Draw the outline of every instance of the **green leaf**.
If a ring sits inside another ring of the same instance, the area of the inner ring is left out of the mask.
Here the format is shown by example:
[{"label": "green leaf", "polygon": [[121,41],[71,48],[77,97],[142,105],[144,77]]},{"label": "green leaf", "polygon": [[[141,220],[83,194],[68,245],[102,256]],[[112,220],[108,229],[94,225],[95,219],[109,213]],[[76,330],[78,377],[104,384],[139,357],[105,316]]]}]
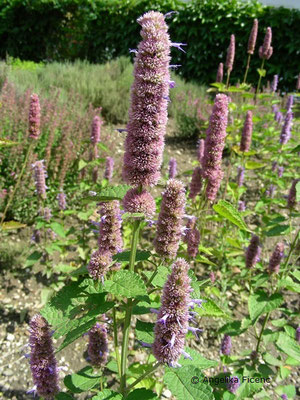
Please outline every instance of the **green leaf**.
[{"label": "green leaf", "polygon": [[280,386],[276,386],[275,391],[278,395],[286,394],[290,399],[294,399],[296,395],[296,390],[295,385],[284,385],[286,386],[281,385]]},{"label": "green leaf", "polygon": [[95,396],[91,398],[93,399],[91,400],[122,400],[123,398],[124,397],[120,394],[116,392],[112,391],[108,389],[104,389]]},{"label": "green leaf", "polygon": [[205,378],[200,369],[191,365],[187,365],[180,368],[166,368],[165,370],[164,381],[167,386],[177,400],[213,400],[214,398],[211,386],[207,383],[203,382],[204,378]]},{"label": "green leaf", "polygon": [[300,144],[298,145],[291,150],[290,153],[296,153],[300,152]]},{"label": "green leaf", "polygon": [[248,302],[248,307],[250,316],[252,320],[254,320],[261,315],[269,312],[277,308],[281,305],[284,300],[282,295],[279,293],[275,293],[269,297],[265,292],[261,291],[257,291],[257,292],[250,296]]},{"label": "green leaf", "polygon": [[55,399],[57,400],[74,400],[74,397],[67,393],[61,392],[59,393],[55,396]]},{"label": "green leaf", "polygon": [[101,377],[100,375],[94,375],[93,372],[93,368],[89,366],[87,366],[77,372],[71,375],[67,375],[64,379],[64,383],[67,388],[73,393],[81,393],[89,390],[93,388],[100,383]]},{"label": "green leaf", "polygon": [[136,335],[137,339],[143,342],[150,343],[151,345],[154,341],[154,328],[155,324],[153,323],[137,320],[136,327]]},{"label": "green leaf", "polygon": [[[157,269],[157,273],[152,281],[152,285],[156,287],[163,287],[166,281],[168,276],[170,273],[170,269],[164,266],[159,266]],[[143,271],[144,275],[149,279],[150,279],[153,273],[153,271]]]},{"label": "green leaf", "polygon": [[99,148],[104,151],[107,152],[110,150],[108,148],[104,143],[100,142],[97,144],[98,148]]},{"label": "green leaf", "polygon": [[300,202],[300,180],[296,185],[296,201],[299,202]]},{"label": "green leaf", "polygon": [[150,390],[144,388],[140,388],[132,391],[126,398],[126,400],[158,400],[158,398],[154,392]]},{"label": "green leaf", "polygon": [[238,336],[244,332],[248,329],[248,325],[244,326],[243,323],[244,320],[240,321],[238,320],[237,320],[228,323],[219,329],[218,333],[221,334],[226,334],[232,336]]},{"label": "green leaf", "polygon": [[229,318],[232,318],[218,306],[214,301],[210,299],[204,298],[205,302],[203,302],[202,307],[196,307],[195,310],[201,316],[208,316],[231,319]]},{"label": "green leaf", "polygon": [[289,225],[278,225],[265,232],[265,235],[269,237],[275,236],[278,236],[284,233],[288,233],[286,231],[290,228]]},{"label": "green leaf", "polygon": [[146,292],[146,287],[143,281],[138,274],[130,271],[125,270],[121,270],[116,272],[113,276],[111,280],[107,280],[104,285],[105,289],[111,293],[119,296],[123,296],[129,298],[144,295]]},{"label": "green leaf", "polygon": [[237,226],[242,230],[249,231],[243,219],[237,209],[233,207],[230,203],[224,200],[219,200],[219,202],[213,206],[213,209],[220,215],[224,217]]},{"label": "green leaf", "polygon": [[[127,262],[131,259],[130,258],[131,251],[122,251],[124,252],[117,253],[117,254],[113,256],[113,260],[119,262]],[[136,262],[140,261],[144,261],[148,259],[151,255],[152,254],[148,251],[137,250],[136,255]]]},{"label": "green leaf", "polygon": [[54,222],[50,224],[51,229],[58,235],[65,238],[66,236],[63,226],[59,223],[58,222]]},{"label": "green leaf", "polygon": [[28,256],[25,263],[25,267],[28,267],[33,265],[42,257],[43,253],[36,251],[33,252],[33,253]]},{"label": "green leaf", "polygon": [[216,264],[211,261],[206,257],[202,255],[197,255],[196,259],[195,260],[195,261],[205,264],[216,266]]},{"label": "green leaf", "polygon": [[205,358],[197,351],[188,347],[185,347],[185,351],[192,357],[192,361],[191,359],[185,358],[182,355],[179,361],[179,364],[183,366],[188,365],[192,365],[203,370],[204,369],[215,367],[218,365],[218,361],[210,360]]},{"label": "green leaf", "polygon": [[1,138],[0,141],[0,148],[8,147],[17,145],[20,143],[12,141],[8,139]]},{"label": "green leaf", "polygon": [[80,160],[78,166],[78,171],[80,171],[87,166],[88,163],[86,161],[82,160]]},{"label": "green leaf", "polygon": [[266,71],[267,70],[263,69],[258,68],[257,70],[258,74],[262,77],[265,77],[266,75]]},{"label": "green leaf", "polygon": [[19,229],[27,226],[26,225],[26,224],[21,223],[17,221],[9,221],[5,222],[1,225],[0,226],[2,230],[8,230]]},{"label": "green leaf", "polygon": [[125,197],[126,192],[132,187],[128,185],[123,184],[125,185],[121,185],[110,187],[104,188],[104,189],[100,191],[100,193],[95,196],[88,196],[83,198],[82,201],[84,204],[89,203],[92,201],[100,202],[102,201],[103,202],[113,200],[121,200]]},{"label": "green leaf", "polygon": [[265,167],[265,165],[267,164],[253,161],[247,161],[245,164],[245,168],[249,170],[259,169]]},{"label": "green leaf", "polygon": [[282,362],[273,356],[269,353],[265,353],[263,356],[264,361],[271,365],[276,366],[281,366],[282,364]]},{"label": "green leaf", "polygon": [[279,349],[289,356],[293,358],[299,362],[300,364],[300,347],[298,343],[288,335],[286,333],[280,332],[279,335],[276,345]]}]

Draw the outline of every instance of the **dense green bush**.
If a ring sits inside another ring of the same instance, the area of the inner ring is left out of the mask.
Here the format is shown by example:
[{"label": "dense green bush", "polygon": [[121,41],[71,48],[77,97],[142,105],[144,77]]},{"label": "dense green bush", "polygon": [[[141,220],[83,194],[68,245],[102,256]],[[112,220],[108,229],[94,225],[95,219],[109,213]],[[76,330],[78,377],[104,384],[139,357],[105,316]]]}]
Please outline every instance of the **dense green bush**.
[{"label": "dense green bush", "polygon": [[[174,0],[108,0],[43,0],[3,0],[0,5],[0,56],[4,58],[6,54],[23,59],[38,61],[51,60],[74,60],[78,58],[100,63],[122,55],[128,55],[129,48],[133,48],[137,45],[139,28],[134,20],[150,8],[164,12],[175,10],[180,12],[170,20],[170,30],[173,40],[188,43],[187,54],[180,53],[175,49],[174,53],[176,62],[183,65],[180,72],[184,78],[206,84],[214,81],[218,63],[225,60],[230,34],[235,33],[237,42],[236,59],[232,79],[236,81],[242,78],[246,62],[246,47],[253,18],[259,18],[259,31],[257,48],[263,39],[265,28],[270,25],[273,29],[273,41],[274,53],[267,65],[267,78],[271,79],[272,75],[279,74],[282,79],[280,89],[293,89],[299,69],[300,29],[300,11],[292,9],[265,7],[255,0],[249,2],[237,0],[193,0],[189,2]],[[250,81],[255,82],[257,77],[256,69],[261,65],[256,51],[249,76]],[[288,61],[289,69],[285,68]]]}]

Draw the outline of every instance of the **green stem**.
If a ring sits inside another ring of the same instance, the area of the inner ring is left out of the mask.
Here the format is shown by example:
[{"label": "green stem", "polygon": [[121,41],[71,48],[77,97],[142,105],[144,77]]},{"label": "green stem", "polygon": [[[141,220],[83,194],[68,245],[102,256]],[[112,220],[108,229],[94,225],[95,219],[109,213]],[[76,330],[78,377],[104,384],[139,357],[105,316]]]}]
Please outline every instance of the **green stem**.
[{"label": "green stem", "polygon": [[[260,72],[259,77],[258,85],[257,87],[254,98],[256,104],[256,100],[258,93],[259,95],[259,91],[261,83],[262,76]],[[261,68],[259,69],[263,70],[265,61],[265,59],[263,59],[262,61]]]},{"label": "green stem", "polygon": [[21,179],[25,170],[29,157],[30,154],[34,144],[34,142],[31,142],[31,143],[28,147],[24,162],[13,191],[10,196],[6,206],[3,214],[2,217],[0,225],[2,225],[5,219],[6,214],[13,200],[15,194],[18,188],[21,181]]},{"label": "green stem", "polygon": [[267,313],[261,329],[261,330],[258,340],[256,348],[256,352],[258,353],[260,344],[262,339],[263,333],[264,330],[268,321],[270,315],[270,311],[269,313]]},{"label": "green stem", "polygon": [[[121,370],[120,389],[122,394],[124,394],[126,390],[126,376],[127,362],[128,348],[129,336],[131,321],[133,303],[132,299],[128,299],[126,307],[126,311],[124,323],[123,334],[123,339],[121,355]],[[134,272],[135,261],[136,257],[137,246],[138,240],[141,223],[140,219],[134,222],[133,229],[133,233],[131,245],[131,249],[129,265],[129,271]]]},{"label": "green stem", "polygon": [[246,83],[248,72],[250,64],[251,54],[248,55],[248,56],[246,69],[244,77],[243,83]]},{"label": "green stem", "polygon": [[117,335],[118,335],[117,327],[116,312],[115,307],[113,307],[113,322],[114,340],[114,345],[115,349],[116,359],[118,370],[119,375],[121,378],[121,368],[120,355],[118,345],[118,339]]},{"label": "green stem", "polygon": [[290,259],[294,250],[297,245],[298,239],[299,239],[300,227],[296,233],[295,237],[290,247],[290,250],[288,254],[287,259],[283,268],[283,277],[286,277],[289,271],[288,266]]},{"label": "green stem", "polygon": [[226,88],[227,90],[229,86],[230,72],[231,74],[231,72],[228,68],[227,73]]},{"label": "green stem", "polygon": [[126,392],[127,393],[135,386],[140,382],[146,377],[153,373],[161,364],[162,363],[158,362],[157,363],[153,365],[151,369],[147,371],[143,374],[131,384],[128,388]]}]

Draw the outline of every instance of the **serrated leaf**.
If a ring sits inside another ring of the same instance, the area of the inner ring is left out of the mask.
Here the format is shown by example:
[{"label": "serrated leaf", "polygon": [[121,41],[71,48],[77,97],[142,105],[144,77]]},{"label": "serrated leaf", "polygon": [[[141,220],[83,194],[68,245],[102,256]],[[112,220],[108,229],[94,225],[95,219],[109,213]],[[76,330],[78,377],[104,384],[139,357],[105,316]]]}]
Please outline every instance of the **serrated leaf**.
[{"label": "serrated leaf", "polygon": [[252,320],[254,320],[261,315],[269,312],[277,308],[282,304],[283,300],[283,296],[279,293],[274,293],[269,297],[265,292],[261,291],[257,291],[257,292],[250,296],[248,302],[248,307],[250,316]]},{"label": "serrated leaf", "polygon": [[[167,386],[177,400],[213,400],[214,398],[211,386],[207,383],[203,383],[204,376],[199,368],[195,367],[191,365],[187,365],[180,368],[166,368],[165,370],[164,381]],[[197,377],[200,381],[197,383],[192,383],[192,378]]]},{"label": "serrated leaf", "polygon": [[0,148],[8,147],[17,145],[20,143],[12,141],[8,139],[1,138],[0,141]]},{"label": "serrated leaf", "polygon": [[89,366],[87,366],[77,372],[71,375],[67,375],[64,379],[64,383],[67,388],[73,393],[81,393],[87,391],[91,389],[100,383],[101,377],[100,375],[94,375],[93,372],[93,368]]},{"label": "serrated leaf", "polygon": [[33,252],[33,253],[28,256],[25,263],[25,267],[28,267],[33,265],[42,257],[43,253],[36,251]]},{"label": "serrated leaf", "polygon": [[66,235],[63,227],[60,223],[56,222],[52,222],[50,225],[51,229],[58,235],[64,238],[66,237]]},{"label": "serrated leaf", "polygon": [[139,388],[132,391],[126,398],[126,400],[158,400],[158,398],[155,393],[151,390],[143,388]]},{"label": "serrated leaf", "polygon": [[249,231],[243,219],[237,209],[233,207],[230,203],[224,200],[219,200],[219,202],[213,206],[213,209],[220,215],[224,217],[237,226],[242,230]]},{"label": "serrated leaf", "polygon": [[121,270],[116,272],[113,276],[111,280],[107,280],[104,285],[105,289],[111,293],[119,296],[123,296],[128,298],[132,298],[138,296],[144,295],[146,292],[146,287],[143,281],[138,274],[130,271],[125,270]]},{"label": "serrated leaf", "polygon": [[[125,251],[118,253],[113,256],[113,260],[119,262],[127,262],[130,260],[130,256],[131,252],[129,251]],[[152,254],[148,251],[137,250],[136,255],[136,262],[140,261],[144,261],[148,259],[151,255]]]},{"label": "serrated leaf", "polygon": [[192,357],[192,360],[188,358],[184,358],[182,355],[179,361],[179,364],[183,366],[188,365],[192,365],[203,370],[204,369],[215,367],[218,365],[218,361],[210,360],[205,358],[197,351],[188,347],[185,347],[185,351]]},{"label": "serrated leaf", "polygon": [[8,221],[6,222],[5,222],[1,225],[0,226],[2,230],[7,230],[18,229],[26,227],[26,224],[21,223],[17,221]]},{"label": "serrated leaf", "polygon": [[298,343],[288,335],[286,333],[280,332],[279,335],[276,345],[279,349],[289,356],[293,358],[299,362],[300,364],[300,347]]},{"label": "serrated leaf", "polygon": [[278,236],[284,233],[288,233],[286,231],[290,228],[289,225],[278,225],[265,232],[265,235],[269,237],[275,236]]},{"label": "serrated leaf", "polygon": [[88,196],[83,198],[82,201],[85,205],[85,203],[89,203],[92,201],[102,202],[114,200],[121,200],[125,197],[126,192],[132,187],[128,185],[123,184],[125,185],[121,185],[110,187],[105,188],[100,191],[100,193],[94,196]]},{"label": "serrated leaf", "polygon": [[202,303],[202,307],[196,307],[195,309],[200,316],[208,316],[215,317],[226,318],[230,319],[231,317],[218,306],[213,300],[204,298],[205,302]]},{"label": "serrated leaf", "polygon": [[259,169],[265,167],[266,164],[264,163],[252,161],[247,161],[245,164],[245,168],[249,170]]},{"label": "serrated leaf", "polygon": [[151,345],[154,341],[154,328],[155,324],[153,323],[137,320],[135,331],[136,331],[136,335],[137,339],[143,342],[150,343]]}]

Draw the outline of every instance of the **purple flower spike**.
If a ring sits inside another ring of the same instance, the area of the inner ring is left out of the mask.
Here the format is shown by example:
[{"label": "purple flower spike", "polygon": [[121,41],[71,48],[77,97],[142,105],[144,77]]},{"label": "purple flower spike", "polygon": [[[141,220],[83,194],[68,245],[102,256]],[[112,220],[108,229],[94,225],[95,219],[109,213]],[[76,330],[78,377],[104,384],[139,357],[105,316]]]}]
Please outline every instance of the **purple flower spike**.
[{"label": "purple flower spike", "polygon": [[219,172],[222,159],[222,154],[225,143],[227,123],[228,117],[228,104],[229,100],[227,96],[223,94],[218,94],[215,99],[214,106],[210,118],[209,122],[209,126],[207,130],[205,142],[205,149],[202,166],[203,168],[203,177],[206,178],[215,179]]},{"label": "purple flower spike", "polygon": [[45,200],[46,198],[46,180],[45,182],[46,176],[46,172],[44,164],[44,160],[39,160],[41,161],[36,161],[32,166],[34,170],[34,176],[36,187],[36,191],[38,195],[39,196],[43,199]]},{"label": "purple flower spike", "polygon": [[205,150],[205,143],[204,139],[200,139],[198,142],[197,153],[197,158],[200,164],[202,164],[203,159]]},{"label": "purple flower spike", "polygon": [[100,252],[108,252],[114,255],[119,252],[123,250],[123,243],[121,231],[121,221],[119,204],[118,200],[114,200],[109,202],[101,204],[100,213],[101,217],[99,229],[99,237],[98,244]]},{"label": "purple flower spike", "polygon": [[177,173],[177,162],[175,158],[171,158],[169,162],[169,179],[172,179],[176,177]]},{"label": "purple flower spike", "polygon": [[275,114],[275,121],[279,124],[281,124],[283,120],[283,116],[281,112],[280,111],[276,111]]},{"label": "purple flower spike", "polygon": [[273,48],[271,47],[272,35],[272,31],[270,27],[268,27],[265,35],[263,44],[259,49],[259,57],[262,59],[264,59],[268,60],[271,56],[273,53]]},{"label": "purple flower spike", "polygon": [[258,30],[258,20],[254,18],[253,25],[249,38],[248,42],[248,46],[247,53],[252,55],[254,53],[256,42]]},{"label": "purple flower spike", "polygon": [[286,400],[288,400],[288,398],[286,394],[282,394],[281,397],[281,399]]},{"label": "purple flower spike", "polygon": [[39,98],[37,94],[32,94],[30,98],[29,119],[29,137],[36,140],[39,138],[40,134],[40,117],[41,119],[40,110],[41,112],[40,107]]},{"label": "purple flower spike", "polygon": [[272,198],[274,197],[275,189],[276,188],[275,185],[271,184],[267,190],[266,191],[266,196]]},{"label": "purple flower spike", "polygon": [[284,168],[283,166],[279,167],[278,166],[277,174],[278,172],[278,177],[281,178],[283,176]]},{"label": "purple flower spike", "polygon": [[274,92],[276,92],[278,84],[278,75],[274,75],[271,87],[271,91]]},{"label": "purple flower spike", "polygon": [[62,211],[66,209],[67,204],[66,203],[66,195],[62,192],[60,192],[57,197],[59,209]]},{"label": "purple flower spike", "polygon": [[89,341],[88,347],[87,351],[90,362],[93,366],[98,367],[105,365],[107,361],[108,350],[108,346],[107,333],[106,324],[101,324],[97,323],[95,326],[88,331]]},{"label": "purple flower spike", "polygon": [[111,179],[113,175],[114,161],[115,160],[111,157],[106,157],[106,164],[105,168],[104,177],[106,179],[110,182]]},{"label": "purple flower spike", "polygon": [[245,202],[243,201],[239,201],[238,204],[238,211],[243,212],[246,210]]},{"label": "purple flower spike", "polygon": [[51,209],[47,207],[45,207],[43,211],[43,215],[46,222],[49,222],[52,216]]},{"label": "purple flower spike", "polygon": [[159,255],[168,258],[175,258],[177,253],[181,236],[182,222],[185,205],[185,191],[183,183],[174,179],[168,181],[166,189],[163,193],[162,196],[161,210],[158,218],[156,235],[154,243],[156,251]]},{"label": "purple flower spike", "polygon": [[258,236],[254,235],[253,235],[251,239],[250,243],[246,251],[246,267],[249,268],[253,268],[258,261],[259,261],[261,249],[259,245],[259,240]]},{"label": "purple flower spike", "polygon": [[96,250],[92,255],[89,263],[87,268],[90,276],[95,280],[103,280],[104,275],[108,272],[108,268],[112,262],[112,256],[110,252],[109,251],[103,252],[98,251],[100,250]]},{"label": "purple flower spike", "polygon": [[227,390],[232,393],[236,393],[236,392],[240,386],[240,381],[238,377],[236,376],[232,376],[234,377],[228,377],[228,382],[226,384]]},{"label": "purple flower spike", "polygon": [[[188,331],[188,322],[189,316],[188,305],[190,301],[190,279],[188,275],[189,266],[184,259],[179,258],[172,266],[172,272],[168,277],[163,289],[162,304],[157,317],[157,323],[155,325],[155,339],[153,345],[153,354],[159,362],[168,364],[170,366],[178,366],[177,362],[181,355],[184,348],[185,336]],[[165,314],[169,316],[165,324],[158,322]]]},{"label": "purple flower spike", "polygon": [[208,180],[206,190],[206,197],[210,202],[214,202],[216,198],[218,190],[219,190],[221,182],[223,178],[224,174],[221,170],[222,169],[218,169],[216,172],[216,175],[213,176],[208,178]]},{"label": "purple flower spike", "polygon": [[240,151],[244,152],[248,152],[250,149],[252,137],[253,124],[252,119],[252,112],[250,111],[248,111],[246,115],[245,121],[242,134],[240,145]]},{"label": "purple flower spike", "polygon": [[54,351],[49,326],[46,320],[41,315],[37,314],[30,320],[30,333],[29,342],[31,350],[30,357],[30,365],[31,371],[37,394],[47,400],[52,400],[59,391],[58,379],[57,364],[54,354]]},{"label": "purple flower spike", "polygon": [[230,72],[232,71],[235,55],[235,35],[232,34],[230,38],[230,44],[227,50],[226,67],[226,69]]},{"label": "purple flower spike", "polygon": [[168,29],[162,13],[151,11],[145,14],[136,21],[142,26],[141,35],[143,40],[139,44],[134,66],[134,81],[131,92],[131,104],[129,113],[128,132],[125,143],[125,150],[123,168],[123,177],[125,182],[135,185],[151,186],[157,184],[160,177],[160,170],[164,145],[164,138],[166,130],[170,74],[169,67],[171,42],[168,33]]},{"label": "purple flower spike", "polygon": [[295,337],[296,341],[300,344],[300,326],[296,329],[296,333]]},{"label": "purple flower spike", "polygon": [[278,167],[278,164],[275,160],[272,164],[272,172],[275,172],[276,171]]},{"label": "purple flower spike", "polygon": [[189,198],[193,199],[200,193],[202,186],[202,180],[203,182],[202,175],[202,171],[201,167],[196,167],[193,172],[191,181],[190,188]]},{"label": "purple flower spike", "polygon": [[94,146],[95,145],[100,142],[100,133],[102,122],[99,116],[95,116],[92,123],[91,132],[91,142]]},{"label": "purple flower spike", "polygon": [[294,100],[294,96],[292,95],[290,95],[287,100],[286,106],[286,110],[289,111],[291,111],[293,104]]},{"label": "purple flower spike", "polygon": [[281,261],[284,255],[284,244],[281,242],[277,244],[273,253],[272,254],[269,262],[268,271],[269,274],[273,274],[273,273],[277,274],[279,271]]},{"label": "purple flower spike", "polygon": [[144,213],[146,217],[150,218],[154,215],[156,210],[156,206],[154,198],[144,189],[140,192],[137,188],[133,188],[128,191],[125,195],[123,199],[123,207],[126,212],[135,213]]},{"label": "purple flower spike", "polygon": [[241,166],[239,166],[238,169],[237,182],[239,187],[242,187],[243,186],[244,178],[245,168]]},{"label": "purple flower spike", "polygon": [[232,345],[231,337],[228,335],[224,335],[224,337],[221,343],[221,353],[224,355],[230,355],[231,351]]},{"label": "purple flower spike", "polygon": [[210,273],[210,278],[212,285],[215,281],[216,277],[215,278],[215,274],[212,270]]},{"label": "purple flower spike", "polygon": [[216,77],[216,82],[218,83],[222,83],[223,79],[223,63],[219,63],[219,64]]},{"label": "purple flower spike", "polygon": [[191,258],[195,258],[196,257],[198,253],[198,249],[200,241],[200,233],[198,229],[194,226],[192,229],[188,229],[186,235],[187,248],[188,254]]},{"label": "purple flower spike", "polygon": [[287,207],[291,209],[295,207],[297,202],[296,201],[296,185],[299,181],[299,179],[294,179],[291,186],[288,196],[288,202]]}]

